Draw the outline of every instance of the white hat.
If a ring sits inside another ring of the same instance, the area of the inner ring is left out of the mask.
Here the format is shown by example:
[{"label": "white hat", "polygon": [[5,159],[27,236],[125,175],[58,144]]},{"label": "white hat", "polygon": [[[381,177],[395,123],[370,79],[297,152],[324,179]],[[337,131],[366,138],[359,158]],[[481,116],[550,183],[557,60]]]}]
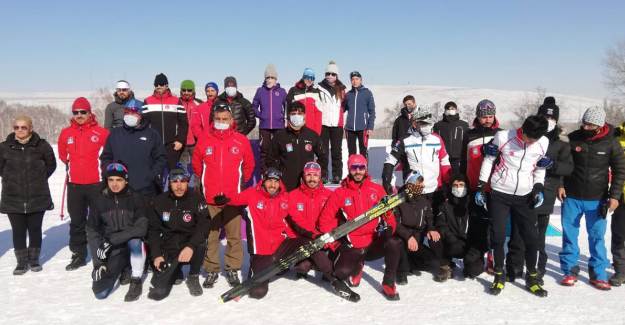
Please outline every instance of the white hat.
[{"label": "white hat", "polygon": [[582,119],[584,123],[587,123],[599,126],[603,126],[605,123],[606,117],[606,113],[601,107],[595,106],[596,107],[591,107],[586,110],[583,115]]},{"label": "white hat", "polygon": [[116,89],[130,89],[130,85],[127,81],[123,80],[119,80],[116,84]]},{"label": "white hat", "polygon": [[334,73],[338,75],[339,73],[339,69],[335,61],[331,60],[326,67],[325,73]]}]

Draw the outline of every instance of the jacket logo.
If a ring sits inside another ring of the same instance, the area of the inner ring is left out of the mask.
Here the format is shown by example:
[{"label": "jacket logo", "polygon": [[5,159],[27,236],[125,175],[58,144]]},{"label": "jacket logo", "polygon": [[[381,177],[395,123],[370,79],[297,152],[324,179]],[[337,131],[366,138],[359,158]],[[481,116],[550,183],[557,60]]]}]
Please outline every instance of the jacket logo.
[{"label": "jacket logo", "polygon": [[302,203],[297,203],[297,210],[301,212],[304,211],[304,204]]},{"label": "jacket logo", "polygon": [[598,155],[606,155],[606,152],[597,152]]},{"label": "jacket logo", "polygon": [[140,137],[140,140],[147,141],[147,138],[145,137]]},{"label": "jacket logo", "polygon": [[192,221],[192,215],[188,213],[185,213],[182,218],[184,222],[188,223]]},{"label": "jacket logo", "polygon": [[99,141],[99,137],[96,135],[92,135],[94,136],[90,136],[92,137],[90,138],[93,143],[97,143]]},{"label": "jacket logo", "polygon": [[473,153],[474,155],[478,155],[479,154],[479,150],[477,147],[473,149]]},{"label": "jacket logo", "polygon": [[377,201],[377,195],[374,193],[373,192],[370,196],[371,200],[373,201]]},{"label": "jacket logo", "polygon": [[286,202],[281,202],[280,206],[282,210],[283,209],[284,210],[288,209],[288,203]]},{"label": "jacket logo", "polygon": [[212,155],[213,153],[213,148],[211,147],[207,147],[205,153],[207,155]]},{"label": "jacket logo", "polygon": [[162,221],[164,222],[168,222],[170,219],[170,212],[164,211],[162,214]]},{"label": "jacket logo", "polygon": [[350,198],[346,198],[344,202],[344,205],[347,206],[351,206],[352,204],[352,200]]},{"label": "jacket logo", "polygon": [[576,146],[575,149],[576,152],[581,152],[582,150],[583,149],[579,146]]},{"label": "jacket logo", "polygon": [[279,92],[277,91],[275,91],[274,94],[274,96],[280,96]]},{"label": "jacket logo", "polygon": [[257,209],[263,210],[264,208],[264,203],[261,201],[257,203]]},{"label": "jacket logo", "polygon": [[74,138],[72,137],[68,137],[67,142],[68,145],[70,145],[74,143]]},{"label": "jacket logo", "polygon": [[238,147],[234,146],[233,146],[230,151],[231,151],[231,153],[235,155],[239,153],[240,151]]},{"label": "jacket logo", "polygon": [[307,144],[305,145],[305,149],[307,152],[311,152],[312,150],[312,146],[311,144]]},{"label": "jacket logo", "polygon": [[287,143],[289,144],[286,144],[286,148],[287,152],[293,152],[293,145],[291,143]]}]

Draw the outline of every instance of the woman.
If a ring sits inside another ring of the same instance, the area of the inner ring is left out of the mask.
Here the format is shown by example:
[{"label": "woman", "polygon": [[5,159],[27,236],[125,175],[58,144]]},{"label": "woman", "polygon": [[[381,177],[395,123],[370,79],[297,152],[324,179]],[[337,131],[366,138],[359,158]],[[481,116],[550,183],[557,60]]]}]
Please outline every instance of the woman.
[{"label": "woman", "polygon": [[[53,150],[49,143],[33,131],[32,119],[27,116],[18,116],[13,123],[14,132],[10,134],[4,142],[0,143],[0,177],[2,177],[2,188],[0,208],[0,212],[8,215],[12,229],[14,250],[17,260],[17,266],[14,271],[13,275],[24,275],[29,269],[37,273],[42,270],[39,260],[42,240],[42,222],[45,211],[54,209],[48,183],[48,179],[53,173],[56,168],[56,161]],[[27,236],[29,240],[29,245],[25,244]]]},{"label": "woman", "polygon": [[[329,156],[331,154],[332,177],[331,182],[338,185],[343,177],[342,149],[343,129],[343,103],[345,96],[345,86],[338,78],[339,69],[334,61],[330,61],[326,68],[325,79],[319,83],[320,90],[327,95],[328,100],[325,103],[322,116],[322,129],[321,134],[323,150],[329,162]],[[328,166],[321,166],[327,171]]]}]

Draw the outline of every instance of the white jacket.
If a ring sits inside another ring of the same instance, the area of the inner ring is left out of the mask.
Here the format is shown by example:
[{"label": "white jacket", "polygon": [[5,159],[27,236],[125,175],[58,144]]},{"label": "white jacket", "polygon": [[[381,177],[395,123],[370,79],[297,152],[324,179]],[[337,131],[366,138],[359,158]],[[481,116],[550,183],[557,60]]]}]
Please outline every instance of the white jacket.
[{"label": "white jacket", "polygon": [[[493,190],[504,193],[520,196],[524,196],[528,194],[532,191],[534,184],[544,184],[545,173],[545,169],[537,167],[536,163],[545,156],[549,144],[549,140],[544,135],[537,141],[529,145],[522,141],[522,132],[519,128],[518,130],[503,130],[496,133],[492,141],[497,146],[499,152],[497,156],[485,156],[480,171],[479,181],[488,182],[490,176],[490,185]],[[497,162],[493,170],[493,163]]]},{"label": "white jacket", "polygon": [[341,100],[336,96],[332,96],[328,90],[321,86],[318,86],[319,90],[321,91],[320,96],[323,100],[321,104],[322,118],[322,126],[335,127],[342,126],[342,113],[343,113]]}]

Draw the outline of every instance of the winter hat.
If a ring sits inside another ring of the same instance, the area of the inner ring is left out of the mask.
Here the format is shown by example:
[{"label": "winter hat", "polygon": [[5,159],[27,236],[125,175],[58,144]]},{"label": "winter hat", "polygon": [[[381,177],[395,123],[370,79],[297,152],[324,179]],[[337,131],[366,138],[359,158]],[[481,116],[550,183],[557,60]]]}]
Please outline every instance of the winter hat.
[{"label": "winter hat", "polygon": [[538,115],[551,118],[557,121],[558,121],[559,117],[559,108],[556,104],[556,101],[554,97],[550,96],[544,99],[544,103],[539,107],[538,111]]},{"label": "winter hat", "polygon": [[543,136],[547,133],[548,125],[546,118],[537,115],[533,115],[526,118],[522,126],[523,134],[532,139],[538,139]]},{"label": "winter hat", "polygon": [[351,170],[352,166],[367,166],[367,160],[363,155],[359,154],[352,154],[348,159],[347,164],[349,170],[350,168]]},{"label": "winter hat", "polygon": [[320,176],[321,174],[321,167],[318,163],[314,161],[310,161],[305,164],[303,170],[303,175],[312,174],[314,174]]},{"label": "winter hat", "polygon": [[411,114],[411,121],[415,121],[424,123],[429,124],[434,124],[433,118],[431,112],[426,108],[419,108],[414,110]]},{"label": "winter hat", "polygon": [[119,162],[114,162],[109,164],[106,168],[105,175],[106,178],[116,176],[121,177],[127,180],[128,178],[128,172],[127,168],[122,162],[118,161]]},{"label": "winter hat", "polygon": [[179,165],[176,166],[176,167],[172,169],[169,173],[169,182],[173,182],[178,180],[182,181],[189,182],[189,181],[191,177],[186,169]]},{"label": "winter hat", "polygon": [[315,73],[313,69],[309,68],[305,68],[302,77],[302,79],[315,80]]},{"label": "winter hat", "polygon": [[585,123],[591,124],[599,126],[603,126],[605,125],[606,113],[601,107],[596,106],[594,107],[589,108],[584,112],[582,120]]},{"label": "winter hat", "polygon": [[352,71],[350,74],[350,79],[354,77],[362,78],[362,77],[360,73],[361,72],[356,71]]},{"label": "winter hat", "polygon": [[338,75],[339,73],[339,69],[335,61],[331,60],[326,67],[325,73],[333,73]]},{"label": "winter hat", "polygon": [[287,106],[287,114],[288,114],[294,111],[299,111],[304,113],[306,112],[306,108],[305,105],[300,102],[296,101],[297,102],[293,102]]},{"label": "winter hat", "polygon": [[224,80],[224,86],[225,88],[230,87],[237,87],[237,81],[235,77],[231,76],[227,76]]},{"label": "winter hat", "polygon": [[91,106],[88,100],[84,97],[79,97],[74,100],[74,101],[72,105],[72,111],[79,111],[81,110],[91,112]]},{"label": "winter hat", "polygon": [[162,73],[157,74],[154,81],[154,85],[155,87],[161,85],[169,85],[168,80],[166,75]]},{"label": "winter hat", "polygon": [[279,170],[273,167],[269,167],[263,174],[263,180],[272,179],[280,181],[282,177],[282,172]]},{"label": "winter hat", "polygon": [[185,80],[183,81],[182,82],[180,87],[182,91],[182,89],[190,89],[194,91],[195,91],[195,83],[191,80]]},{"label": "winter hat", "polygon": [[268,64],[266,67],[264,74],[265,79],[269,77],[274,77],[272,78],[278,79],[278,74],[276,68],[273,64]]},{"label": "winter hat", "polygon": [[144,109],[144,107],[143,109],[144,103],[140,101],[135,99],[131,99],[126,102],[125,107],[124,107],[126,111],[130,111],[139,114],[141,114]]},{"label": "winter hat", "polygon": [[129,89],[131,88],[129,83],[127,81],[123,80],[119,80],[118,82],[117,80],[116,87],[114,88],[119,89]]},{"label": "winter hat", "polygon": [[455,102],[451,101],[447,102],[444,106],[444,110],[456,109],[457,111],[457,104]]},{"label": "winter hat", "polygon": [[214,90],[218,93],[219,92],[219,88],[217,84],[217,83],[211,81],[211,82],[206,83],[205,88],[205,92],[207,88],[211,88],[216,89]]},{"label": "winter hat", "polygon": [[490,115],[496,115],[496,108],[495,104],[491,101],[487,99],[484,99],[477,104],[476,111],[476,116],[478,117],[482,117]]}]

